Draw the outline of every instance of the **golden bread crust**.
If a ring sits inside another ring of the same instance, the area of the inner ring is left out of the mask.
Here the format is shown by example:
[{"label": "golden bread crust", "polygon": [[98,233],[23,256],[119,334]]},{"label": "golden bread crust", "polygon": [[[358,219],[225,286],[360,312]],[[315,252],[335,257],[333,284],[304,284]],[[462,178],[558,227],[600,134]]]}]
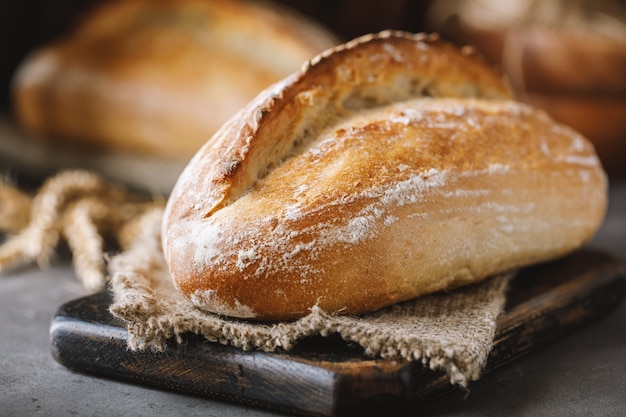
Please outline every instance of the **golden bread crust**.
[{"label": "golden bread crust", "polygon": [[606,179],[591,144],[577,133],[552,121],[546,114],[513,101],[507,84],[477,56],[460,51],[432,36],[387,32],[364,37],[327,51],[296,73],[261,94],[228,123],[197,153],[179,179],[168,202],[163,227],[163,247],[176,287],[199,307],[221,314],[260,320],[286,320],[305,315],[314,304],[329,312],[352,314],[368,312],[409,298],[482,280],[487,276],[560,255],[581,245],[592,236],[602,220],[606,206]]}]

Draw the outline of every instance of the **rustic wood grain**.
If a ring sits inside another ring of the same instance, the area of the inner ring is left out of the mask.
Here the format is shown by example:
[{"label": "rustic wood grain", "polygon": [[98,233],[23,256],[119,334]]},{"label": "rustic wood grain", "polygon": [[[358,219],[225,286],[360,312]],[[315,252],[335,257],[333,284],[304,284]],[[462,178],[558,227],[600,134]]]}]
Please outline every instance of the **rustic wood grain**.
[{"label": "rustic wood grain", "polygon": [[[389,360],[377,360],[366,357],[358,346],[350,345],[336,337],[315,337],[301,341],[293,352],[284,353],[245,352],[236,348],[208,342],[194,335],[188,335],[182,346],[172,342],[164,353],[128,351],[126,344],[127,330],[107,311],[111,301],[108,293],[104,292],[70,302],[60,307],[51,324],[52,354],[58,362],[75,370],[174,391],[230,401],[301,415],[329,416],[366,415],[408,406],[416,407],[421,403],[453,391],[445,375],[422,368],[419,363]],[[489,372],[554,341],[613,310],[623,298],[625,269],[623,264],[607,254],[589,250],[581,250],[560,260],[527,268],[520,273],[512,283],[505,311],[499,320],[495,341],[484,374]]]}]

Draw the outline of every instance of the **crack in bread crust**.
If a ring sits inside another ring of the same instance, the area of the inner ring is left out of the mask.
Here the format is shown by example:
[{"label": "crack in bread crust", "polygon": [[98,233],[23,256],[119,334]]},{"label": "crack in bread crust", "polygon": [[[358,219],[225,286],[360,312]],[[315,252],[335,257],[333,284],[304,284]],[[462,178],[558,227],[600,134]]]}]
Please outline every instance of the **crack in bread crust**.
[{"label": "crack in bread crust", "polygon": [[197,188],[204,189],[211,188],[216,194],[209,192],[203,198],[207,216],[234,201],[253,187],[257,180],[279,165],[297,148],[307,149],[306,137],[315,138],[315,133],[346,114],[366,107],[379,106],[423,96],[424,85],[429,87],[429,97],[512,98],[512,93],[507,83],[470,49],[460,50],[432,35],[413,35],[401,32],[386,31],[376,35],[367,35],[322,53],[304,65],[301,71],[267,89],[220,130],[199,152],[205,159],[224,160],[228,163],[219,167],[219,171],[203,174],[212,181]]}]

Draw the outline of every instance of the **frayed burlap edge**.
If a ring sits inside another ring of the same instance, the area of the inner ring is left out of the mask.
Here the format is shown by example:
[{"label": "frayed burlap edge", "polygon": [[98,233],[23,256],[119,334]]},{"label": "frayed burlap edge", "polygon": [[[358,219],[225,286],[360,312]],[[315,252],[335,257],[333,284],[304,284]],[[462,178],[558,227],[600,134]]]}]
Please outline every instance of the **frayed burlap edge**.
[{"label": "frayed burlap edge", "polygon": [[496,319],[503,309],[507,284],[512,274],[502,275],[449,293],[432,295],[396,305],[365,316],[337,316],[327,314],[316,307],[312,308],[310,314],[296,321],[276,324],[260,324],[226,318],[198,310],[173,287],[161,249],[160,234],[162,209],[156,208],[140,218],[138,233],[128,250],[112,258],[109,267],[111,274],[110,284],[114,299],[110,309],[111,313],[125,322],[129,333],[128,346],[133,350],[164,350],[168,339],[174,338],[182,343],[182,335],[189,332],[201,335],[209,341],[230,345],[246,350],[257,349],[265,351],[290,350],[302,338],[315,335],[325,336],[337,334],[347,341],[359,344],[368,356],[384,358],[402,358],[421,362],[425,367],[446,372],[452,383],[466,387],[469,381],[478,379],[485,364],[492,345],[496,327]]}]

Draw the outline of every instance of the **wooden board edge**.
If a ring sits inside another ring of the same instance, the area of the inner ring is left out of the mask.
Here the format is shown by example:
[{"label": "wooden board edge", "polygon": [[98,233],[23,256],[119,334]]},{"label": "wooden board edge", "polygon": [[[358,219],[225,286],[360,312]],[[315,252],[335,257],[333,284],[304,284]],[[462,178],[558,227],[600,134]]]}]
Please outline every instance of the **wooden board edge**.
[{"label": "wooden board edge", "polygon": [[[338,366],[330,362],[316,362],[285,353],[244,352],[232,347],[192,340],[184,346],[170,345],[166,354],[128,351],[126,344],[126,330],[109,317],[107,322],[108,311],[97,313],[101,315],[92,321],[72,317],[76,301],[60,307],[51,324],[52,355],[59,363],[74,370],[168,390],[249,405],[256,407],[306,416],[338,417],[348,415],[374,415],[382,410],[387,412],[438,398],[454,390],[445,375],[423,369],[420,364],[398,361],[389,367],[389,361],[365,359],[358,372],[351,372],[352,366]],[[608,314],[618,306],[624,297],[625,266],[611,257],[605,257],[598,268],[583,271],[577,276],[508,309],[499,319],[494,346],[483,375],[542,348],[583,326]],[[106,301],[100,293],[82,300],[86,304]],[[163,369],[174,370],[188,377],[177,378],[174,374],[164,375]],[[213,355],[217,361],[205,361]],[[197,352],[198,345],[205,350]]]}]

